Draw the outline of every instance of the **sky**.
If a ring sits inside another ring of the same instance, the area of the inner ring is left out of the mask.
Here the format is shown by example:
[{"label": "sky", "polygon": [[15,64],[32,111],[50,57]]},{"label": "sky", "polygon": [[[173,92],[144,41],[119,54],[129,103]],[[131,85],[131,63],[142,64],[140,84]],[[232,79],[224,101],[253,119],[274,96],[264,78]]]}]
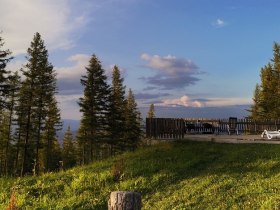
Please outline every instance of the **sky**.
[{"label": "sky", "polygon": [[260,69],[269,62],[272,57],[272,48],[275,41],[280,43],[280,1],[276,0],[171,0],[29,0],[0,0],[0,35],[5,41],[4,49],[10,49],[15,57],[8,67],[12,71],[18,70],[24,65],[26,52],[36,32],[40,33],[49,53],[49,61],[53,64],[57,74],[58,93],[57,97],[63,119],[80,119],[81,114],[77,102],[83,93],[83,88],[80,84],[81,75],[85,75],[85,69],[91,56],[95,54],[101,62],[110,83],[111,71],[114,64],[118,66],[124,79],[124,84],[127,88],[131,88],[144,118],[151,103],[155,104],[156,117],[195,117],[224,118],[232,116],[245,117],[249,114],[245,109],[251,105],[253,92],[259,80]]}]

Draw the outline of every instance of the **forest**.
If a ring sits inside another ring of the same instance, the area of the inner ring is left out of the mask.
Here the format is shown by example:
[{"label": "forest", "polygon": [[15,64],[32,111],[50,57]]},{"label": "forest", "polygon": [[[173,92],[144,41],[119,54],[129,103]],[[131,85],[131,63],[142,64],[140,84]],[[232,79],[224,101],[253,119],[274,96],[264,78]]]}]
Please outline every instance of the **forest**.
[{"label": "forest", "polygon": [[58,91],[55,67],[49,61],[49,55],[41,35],[37,31],[32,40],[30,46],[27,50],[26,64],[16,72],[7,70],[7,64],[13,59],[11,51],[4,46],[4,40],[0,36],[0,176],[15,176],[38,175],[47,172],[56,171],[90,163],[97,159],[101,159],[127,151],[134,151],[139,144],[141,137],[141,117],[131,88],[126,94],[126,88],[123,84],[124,80],[121,75],[119,68],[115,65],[112,71],[112,83],[108,84],[107,77],[101,63],[95,54],[92,55],[86,68],[86,74],[81,76],[80,81],[83,91],[82,97],[77,101],[82,115],[79,129],[76,136],[73,135],[70,126],[66,131],[61,145],[57,137],[57,132],[63,128],[59,105],[56,98]]}]

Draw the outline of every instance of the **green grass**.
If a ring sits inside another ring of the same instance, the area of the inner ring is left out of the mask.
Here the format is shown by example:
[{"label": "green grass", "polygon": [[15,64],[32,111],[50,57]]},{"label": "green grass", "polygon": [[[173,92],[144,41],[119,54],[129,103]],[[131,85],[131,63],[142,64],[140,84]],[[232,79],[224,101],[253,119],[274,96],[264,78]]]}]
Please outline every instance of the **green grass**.
[{"label": "green grass", "polygon": [[[97,162],[89,166],[79,167],[63,172],[46,174],[38,177],[13,178],[0,178],[0,209],[6,209],[13,190],[14,189],[17,205],[21,209],[107,209],[107,201],[111,191],[121,190],[136,191],[142,194],[143,209],[151,210],[192,209],[280,209],[280,145],[246,144],[221,144],[206,142],[179,142],[165,143],[140,149],[134,153],[126,153],[117,157]],[[112,169],[113,165],[122,170],[121,181],[115,181]]]}]

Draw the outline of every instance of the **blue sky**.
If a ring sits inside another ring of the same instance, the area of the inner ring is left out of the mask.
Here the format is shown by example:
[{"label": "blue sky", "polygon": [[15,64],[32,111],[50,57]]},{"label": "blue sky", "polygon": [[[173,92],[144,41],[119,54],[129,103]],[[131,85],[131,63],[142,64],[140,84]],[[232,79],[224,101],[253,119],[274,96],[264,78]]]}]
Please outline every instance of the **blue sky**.
[{"label": "blue sky", "polygon": [[39,32],[42,36],[49,51],[50,62],[55,66],[58,76],[59,93],[57,97],[60,103],[63,118],[72,119],[79,119],[80,115],[77,101],[82,93],[82,88],[79,82],[85,71],[90,55],[95,54],[101,61],[104,69],[109,77],[112,66],[116,64],[121,70],[127,87],[132,89],[136,97],[138,104],[144,115],[151,103],[156,104],[157,117],[228,117],[233,115],[240,117],[247,115],[244,109],[250,105],[253,92],[256,84],[259,80],[260,68],[269,62],[272,55],[272,47],[274,41],[280,42],[280,1],[274,0],[215,0],[209,1],[203,0],[76,0],[0,0],[0,25],[1,35],[6,42],[5,47],[11,50],[15,58],[9,66],[10,70],[18,70],[25,62],[24,55],[29,46],[35,32]]}]

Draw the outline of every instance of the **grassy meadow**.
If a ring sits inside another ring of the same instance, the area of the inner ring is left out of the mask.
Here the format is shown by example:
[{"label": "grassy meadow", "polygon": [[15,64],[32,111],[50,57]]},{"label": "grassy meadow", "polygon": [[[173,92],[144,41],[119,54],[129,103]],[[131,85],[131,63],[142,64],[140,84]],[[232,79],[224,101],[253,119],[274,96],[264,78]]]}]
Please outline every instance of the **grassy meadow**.
[{"label": "grassy meadow", "polygon": [[252,144],[220,144],[208,142],[176,141],[142,148],[133,153],[128,153],[105,160],[95,162],[94,164],[56,173],[50,173],[37,177],[13,178],[0,178],[0,209],[5,209],[9,206],[15,206],[20,209],[107,209],[107,201],[111,191],[122,190],[141,192],[142,196],[143,209],[149,210],[194,209],[280,209],[280,146],[276,145]]}]

